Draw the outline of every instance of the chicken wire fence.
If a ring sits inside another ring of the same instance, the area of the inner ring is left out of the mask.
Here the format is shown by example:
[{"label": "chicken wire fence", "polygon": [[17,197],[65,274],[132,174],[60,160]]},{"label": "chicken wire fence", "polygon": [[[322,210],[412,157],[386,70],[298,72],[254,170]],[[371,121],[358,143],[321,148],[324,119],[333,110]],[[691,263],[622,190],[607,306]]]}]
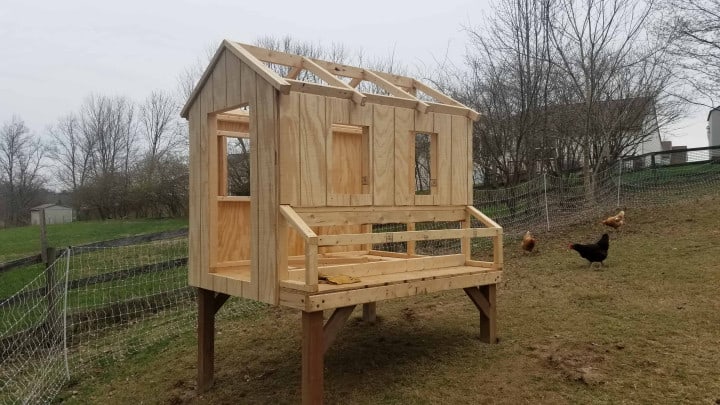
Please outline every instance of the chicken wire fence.
[{"label": "chicken wire fence", "polygon": [[[195,290],[187,286],[187,237],[113,248],[91,247],[68,248],[31,282],[10,297],[0,299],[0,404],[50,403],[70,379],[78,379],[143,350],[168,342],[182,334],[193,331],[196,323]],[[527,230],[552,229],[587,221],[589,217],[601,218],[619,208],[627,209],[717,193],[720,189],[720,165],[713,155],[714,149],[649,155],[624,160],[597,174],[589,181],[578,174],[539,176],[517,186],[490,190],[479,189],[474,192],[475,206],[503,226],[505,235],[520,235]],[[263,308],[264,304],[235,298],[229,301],[218,314],[218,320],[246,316]],[[412,248],[419,254],[451,254],[460,252],[460,240],[417,241]],[[475,238],[472,245],[473,255],[481,259],[492,252],[491,238]],[[414,223],[415,230],[458,228],[459,222]],[[408,251],[408,243],[374,244],[373,249],[391,251]],[[408,230],[408,224],[374,226],[374,231]]]},{"label": "chicken wire fence", "polygon": [[[57,260],[14,295],[0,300],[0,404],[35,404],[51,402],[70,379],[79,380],[140,351],[171,340],[194,329],[196,324],[195,290],[187,285],[187,238],[169,240],[121,247],[71,247],[64,250]],[[240,316],[261,308],[262,304],[245,300],[235,299],[228,302],[218,316],[219,320]]]}]

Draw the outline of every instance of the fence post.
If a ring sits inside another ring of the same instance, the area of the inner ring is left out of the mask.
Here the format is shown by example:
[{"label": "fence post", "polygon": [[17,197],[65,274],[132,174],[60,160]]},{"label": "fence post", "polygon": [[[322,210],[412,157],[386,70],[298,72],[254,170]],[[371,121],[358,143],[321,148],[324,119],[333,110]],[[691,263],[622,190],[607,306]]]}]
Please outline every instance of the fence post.
[{"label": "fence post", "polygon": [[623,164],[623,160],[621,157],[619,162],[620,164],[618,176],[618,180],[617,199],[617,207],[620,207],[620,201],[621,187],[621,183]]},{"label": "fence post", "polygon": [[546,172],[544,172],[543,175],[544,191],[545,209],[547,225],[547,229],[549,232],[550,228],[549,213],[548,206],[547,187]]},{"label": "fence post", "polygon": [[45,270],[45,280],[46,284],[45,289],[48,311],[45,324],[49,334],[51,342],[60,337],[58,329],[60,325],[58,302],[57,294],[55,290],[56,278],[55,270],[53,266],[56,256],[56,250],[48,245],[46,225],[45,210],[41,209],[39,215],[41,254],[43,263]]}]

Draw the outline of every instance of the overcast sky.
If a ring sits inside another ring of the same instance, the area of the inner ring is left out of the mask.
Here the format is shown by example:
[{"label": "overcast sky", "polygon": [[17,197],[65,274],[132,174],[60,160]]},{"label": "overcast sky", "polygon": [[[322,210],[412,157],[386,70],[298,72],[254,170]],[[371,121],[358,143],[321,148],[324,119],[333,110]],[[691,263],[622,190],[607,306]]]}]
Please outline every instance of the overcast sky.
[{"label": "overcast sky", "polygon": [[[20,116],[34,133],[43,135],[47,126],[65,114],[76,111],[88,94],[121,95],[140,101],[155,89],[176,90],[179,73],[205,55],[208,46],[225,38],[248,44],[265,35],[279,37],[290,35],[297,40],[317,42],[328,47],[332,42],[341,43],[352,53],[361,50],[368,56],[382,57],[392,53],[405,66],[432,65],[447,54],[460,65],[467,37],[462,26],[477,25],[490,13],[489,0],[456,0],[403,2],[368,0],[359,3],[279,0],[271,1],[181,0],[175,1],[129,0],[118,2],[79,0],[51,1],[0,0],[0,123],[6,122],[14,115]],[[705,129],[707,110],[699,109],[671,133],[664,134],[677,145],[682,144],[692,147],[708,145]]]}]

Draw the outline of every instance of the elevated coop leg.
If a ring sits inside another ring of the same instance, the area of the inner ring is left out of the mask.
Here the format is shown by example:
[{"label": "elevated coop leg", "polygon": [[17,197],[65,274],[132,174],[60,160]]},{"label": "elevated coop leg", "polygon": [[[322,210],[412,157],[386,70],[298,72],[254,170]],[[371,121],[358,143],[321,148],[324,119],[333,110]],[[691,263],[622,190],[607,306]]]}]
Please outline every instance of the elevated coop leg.
[{"label": "elevated coop leg", "polygon": [[215,327],[215,315],[229,297],[228,295],[200,288],[197,289],[198,317],[197,325],[198,341],[198,364],[197,387],[198,392],[205,392],[212,386],[214,378],[214,349]]},{"label": "elevated coop leg", "polygon": [[487,343],[497,343],[497,331],[496,320],[497,316],[496,305],[496,284],[475,287],[469,287],[464,289],[467,295],[478,309],[480,313],[480,340]]},{"label": "elevated coop leg", "polygon": [[308,405],[323,404],[324,370],[324,355],[335,339],[338,332],[350,316],[355,306],[353,305],[336,309],[324,325],[323,311],[311,312],[302,312],[302,405]]}]

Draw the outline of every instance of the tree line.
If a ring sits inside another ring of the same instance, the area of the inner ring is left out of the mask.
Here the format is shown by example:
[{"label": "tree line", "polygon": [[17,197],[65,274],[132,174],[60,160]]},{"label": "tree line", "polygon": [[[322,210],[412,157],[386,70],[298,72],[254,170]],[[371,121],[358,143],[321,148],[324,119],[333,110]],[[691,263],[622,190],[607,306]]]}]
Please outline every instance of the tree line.
[{"label": "tree line", "polygon": [[[485,23],[463,27],[467,36],[465,57],[461,60],[438,60],[431,66],[419,67],[412,73],[481,113],[482,118],[473,126],[475,181],[489,187],[514,185],[539,172],[566,173],[579,169],[591,194],[595,175],[616,160],[634,154],[641,145],[681,118],[688,105],[716,106],[720,85],[720,0],[496,0]],[[178,109],[189,95],[214,51],[214,47],[179,75],[177,97],[166,91],[155,91],[139,103],[122,96],[88,95],[79,110],[61,117],[45,131],[51,142],[44,143],[28,129],[21,117],[14,117],[0,126],[0,217],[7,226],[28,223],[30,207],[41,203],[50,179],[68,193],[71,206],[87,217],[104,218],[180,216],[187,215],[187,124],[178,117]],[[259,37],[254,44],[267,48],[404,75],[410,71],[392,53],[382,58],[368,58],[361,50],[352,52],[340,44],[325,46],[288,37]],[[428,173],[418,161],[417,189],[421,190]],[[384,94],[382,89],[363,81],[360,90]],[[245,188],[248,174],[237,169],[235,175]],[[321,81],[310,72],[303,71],[300,80]],[[273,67],[282,75],[288,74],[279,67]]]}]

